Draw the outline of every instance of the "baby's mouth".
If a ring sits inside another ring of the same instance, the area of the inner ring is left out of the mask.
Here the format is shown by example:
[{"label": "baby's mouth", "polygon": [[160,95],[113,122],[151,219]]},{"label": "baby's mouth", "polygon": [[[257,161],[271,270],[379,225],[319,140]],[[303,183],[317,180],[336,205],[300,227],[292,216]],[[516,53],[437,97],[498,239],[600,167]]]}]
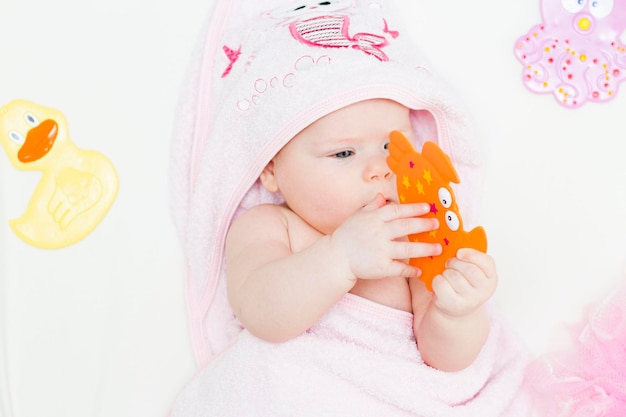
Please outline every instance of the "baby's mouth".
[{"label": "baby's mouth", "polygon": [[[370,205],[375,201],[376,201],[376,203],[379,207],[383,207],[389,204],[394,204],[398,203],[398,200],[392,197],[384,195],[383,193],[378,193],[376,196],[369,200],[364,204],[360,208],[364,208]],[[384,199],[384,203],[380,204],[380,198]]]},{"label": "baby's mouth", "polygon": [[398,203],[398,199],[391,197],[384,196],[386,204],[394,204]]}]

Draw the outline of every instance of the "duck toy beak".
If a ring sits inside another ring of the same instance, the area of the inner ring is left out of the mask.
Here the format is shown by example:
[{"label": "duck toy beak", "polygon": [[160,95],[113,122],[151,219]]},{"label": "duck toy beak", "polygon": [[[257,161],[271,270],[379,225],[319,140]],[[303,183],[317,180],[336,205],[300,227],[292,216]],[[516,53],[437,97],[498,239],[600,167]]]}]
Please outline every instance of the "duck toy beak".
[{"label": "duck toy beak", "polygon": [[36,161],[42,158],[49,153],[53,146],[58,134],[58,126],[57,122],[51,119],[46,119],[37,126],[29,130],[24,143],[18,152],[18,160],[23,163],[27,163]]}]

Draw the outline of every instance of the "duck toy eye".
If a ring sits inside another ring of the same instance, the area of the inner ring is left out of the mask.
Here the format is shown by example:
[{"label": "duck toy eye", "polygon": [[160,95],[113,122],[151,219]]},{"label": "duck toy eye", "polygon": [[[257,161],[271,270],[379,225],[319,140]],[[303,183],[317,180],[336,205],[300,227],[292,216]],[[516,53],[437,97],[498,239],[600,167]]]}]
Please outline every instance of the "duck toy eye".
[{"label": "duck toy eye", "polygon": [[39,121],[38,120],[34,115],[30,113],[26,113],[24,116],[24,118],[28,124],[32,126],[36,126],[39,125]]},{"label": "duck toy eye", "polygon": [[9,137],[14,143],[18,145],[22,145],[24,142],[24,136],[20,133],[14,130],[13,130],[9,132]]}]

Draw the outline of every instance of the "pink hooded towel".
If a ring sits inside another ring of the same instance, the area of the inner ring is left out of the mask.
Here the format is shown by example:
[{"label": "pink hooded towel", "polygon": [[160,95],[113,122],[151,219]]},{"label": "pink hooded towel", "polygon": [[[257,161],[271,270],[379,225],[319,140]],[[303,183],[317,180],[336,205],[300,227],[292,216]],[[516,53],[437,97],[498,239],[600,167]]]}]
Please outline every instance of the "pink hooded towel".
[{"label": "pink hooded towel", "polygon": [[[319,345],[309,340],[320,335],[324,341],[330,332],[313,329],[292,344],[268,345],[248,334],[240,325],[228,304],[226,293],[224,243],[230,224],[245,209],[261,203],[281,203],[280,196],[266,192],[258,180],[259,174],[272,157],[298,132],[320,117],[352,103],[373,98],[392,99],[411,109],[411,117],[419,148],[424,140],[433,140],[450,156],[463,183],[455,192],[467,223],[471,223],[480,181],[480,156],[464,111],[447,87],[433,73],[392,12],[387,0],[293,1],[289,0],[243,1],[218,0],[197,47],[179,108],[171,159],[172,210],[185,255],[188,312],[195,356],[201,370],[179,398],[173,415],[252,415],[232,407],[209,411],[198,403],[211,402],[199,387],[217,392],[225,403],[229,395],[243,395],[257,404],[262,390],[256,389],[254,394],[238,390],[237,383],[246,384],[247,378],[232,380],[234,370],[256,369],[260,360],[266,364],[261,374],[267,376],[271,366],[292,355],[297,358],[314,345],[338,359],[345,341]],[[487,348],[494,358],[485,357],[484,364],[465,373],[481,377],[469,378],[444,400],[435,395],[421,408],[444,410],[473,401],[482,389],[491,393],[475,403],[482,403],[481,412],[491,400],[500,404],[492,409],[502,412],[513,403],[522,378],[523,352],[500,325],[495,321]],[[347,306],[375,312],[373,322],[389,315],[385,308],[348,295],[334,310],[338,317],[328,316],[319,323],[320,327],[339,325]],[[417,400],[403,400],[402,409],[418,410]],[[402,359],[420,362],[420,367],[427,368],[416,353]],[[278,356],[265,352],[274,348],[288,351]],[[320,378],[336,366],[330,363],[328,368],[314,375]],[[430,397],[434,388],[414,387]],[[340,380],[359,377],[347,370]],[[361,386],[360,391],[376,391],[376,386]],[[392,312],[391,316],[406,324],[406,318]],[[363,360],[372,363],[377,360],[364,353]],[[438,374],[441,386],[450,385],[445,378]],[[411,338],[402,329],[400,339]],[[269,415],[283,415],[274,410],[268,410]],[[227,391],[216,390],[216,381]],[[458,415],[502,415],[498,414],[453,414]],[[390,411],[372,406],[369,410]],[[248,376],[255,382],[262,376]],[[365,408],[369,401],[360,401]]]}]

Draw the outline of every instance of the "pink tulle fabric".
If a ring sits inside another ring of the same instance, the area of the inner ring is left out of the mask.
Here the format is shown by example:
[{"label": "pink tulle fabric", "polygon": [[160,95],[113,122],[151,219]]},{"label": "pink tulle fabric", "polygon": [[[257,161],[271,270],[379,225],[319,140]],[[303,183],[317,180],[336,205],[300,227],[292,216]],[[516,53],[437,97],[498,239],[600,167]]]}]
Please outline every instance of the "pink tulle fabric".
[{"label": "pink tulle fabric", "polygon": [[525,384],[534,399],[539,416],[562,417],[626,417],[626,282],[623,282],[609,295],[598,303],[592,306],[582,323],[570,329],[570,340],[566,346],[532,362],[528,370]]}]

